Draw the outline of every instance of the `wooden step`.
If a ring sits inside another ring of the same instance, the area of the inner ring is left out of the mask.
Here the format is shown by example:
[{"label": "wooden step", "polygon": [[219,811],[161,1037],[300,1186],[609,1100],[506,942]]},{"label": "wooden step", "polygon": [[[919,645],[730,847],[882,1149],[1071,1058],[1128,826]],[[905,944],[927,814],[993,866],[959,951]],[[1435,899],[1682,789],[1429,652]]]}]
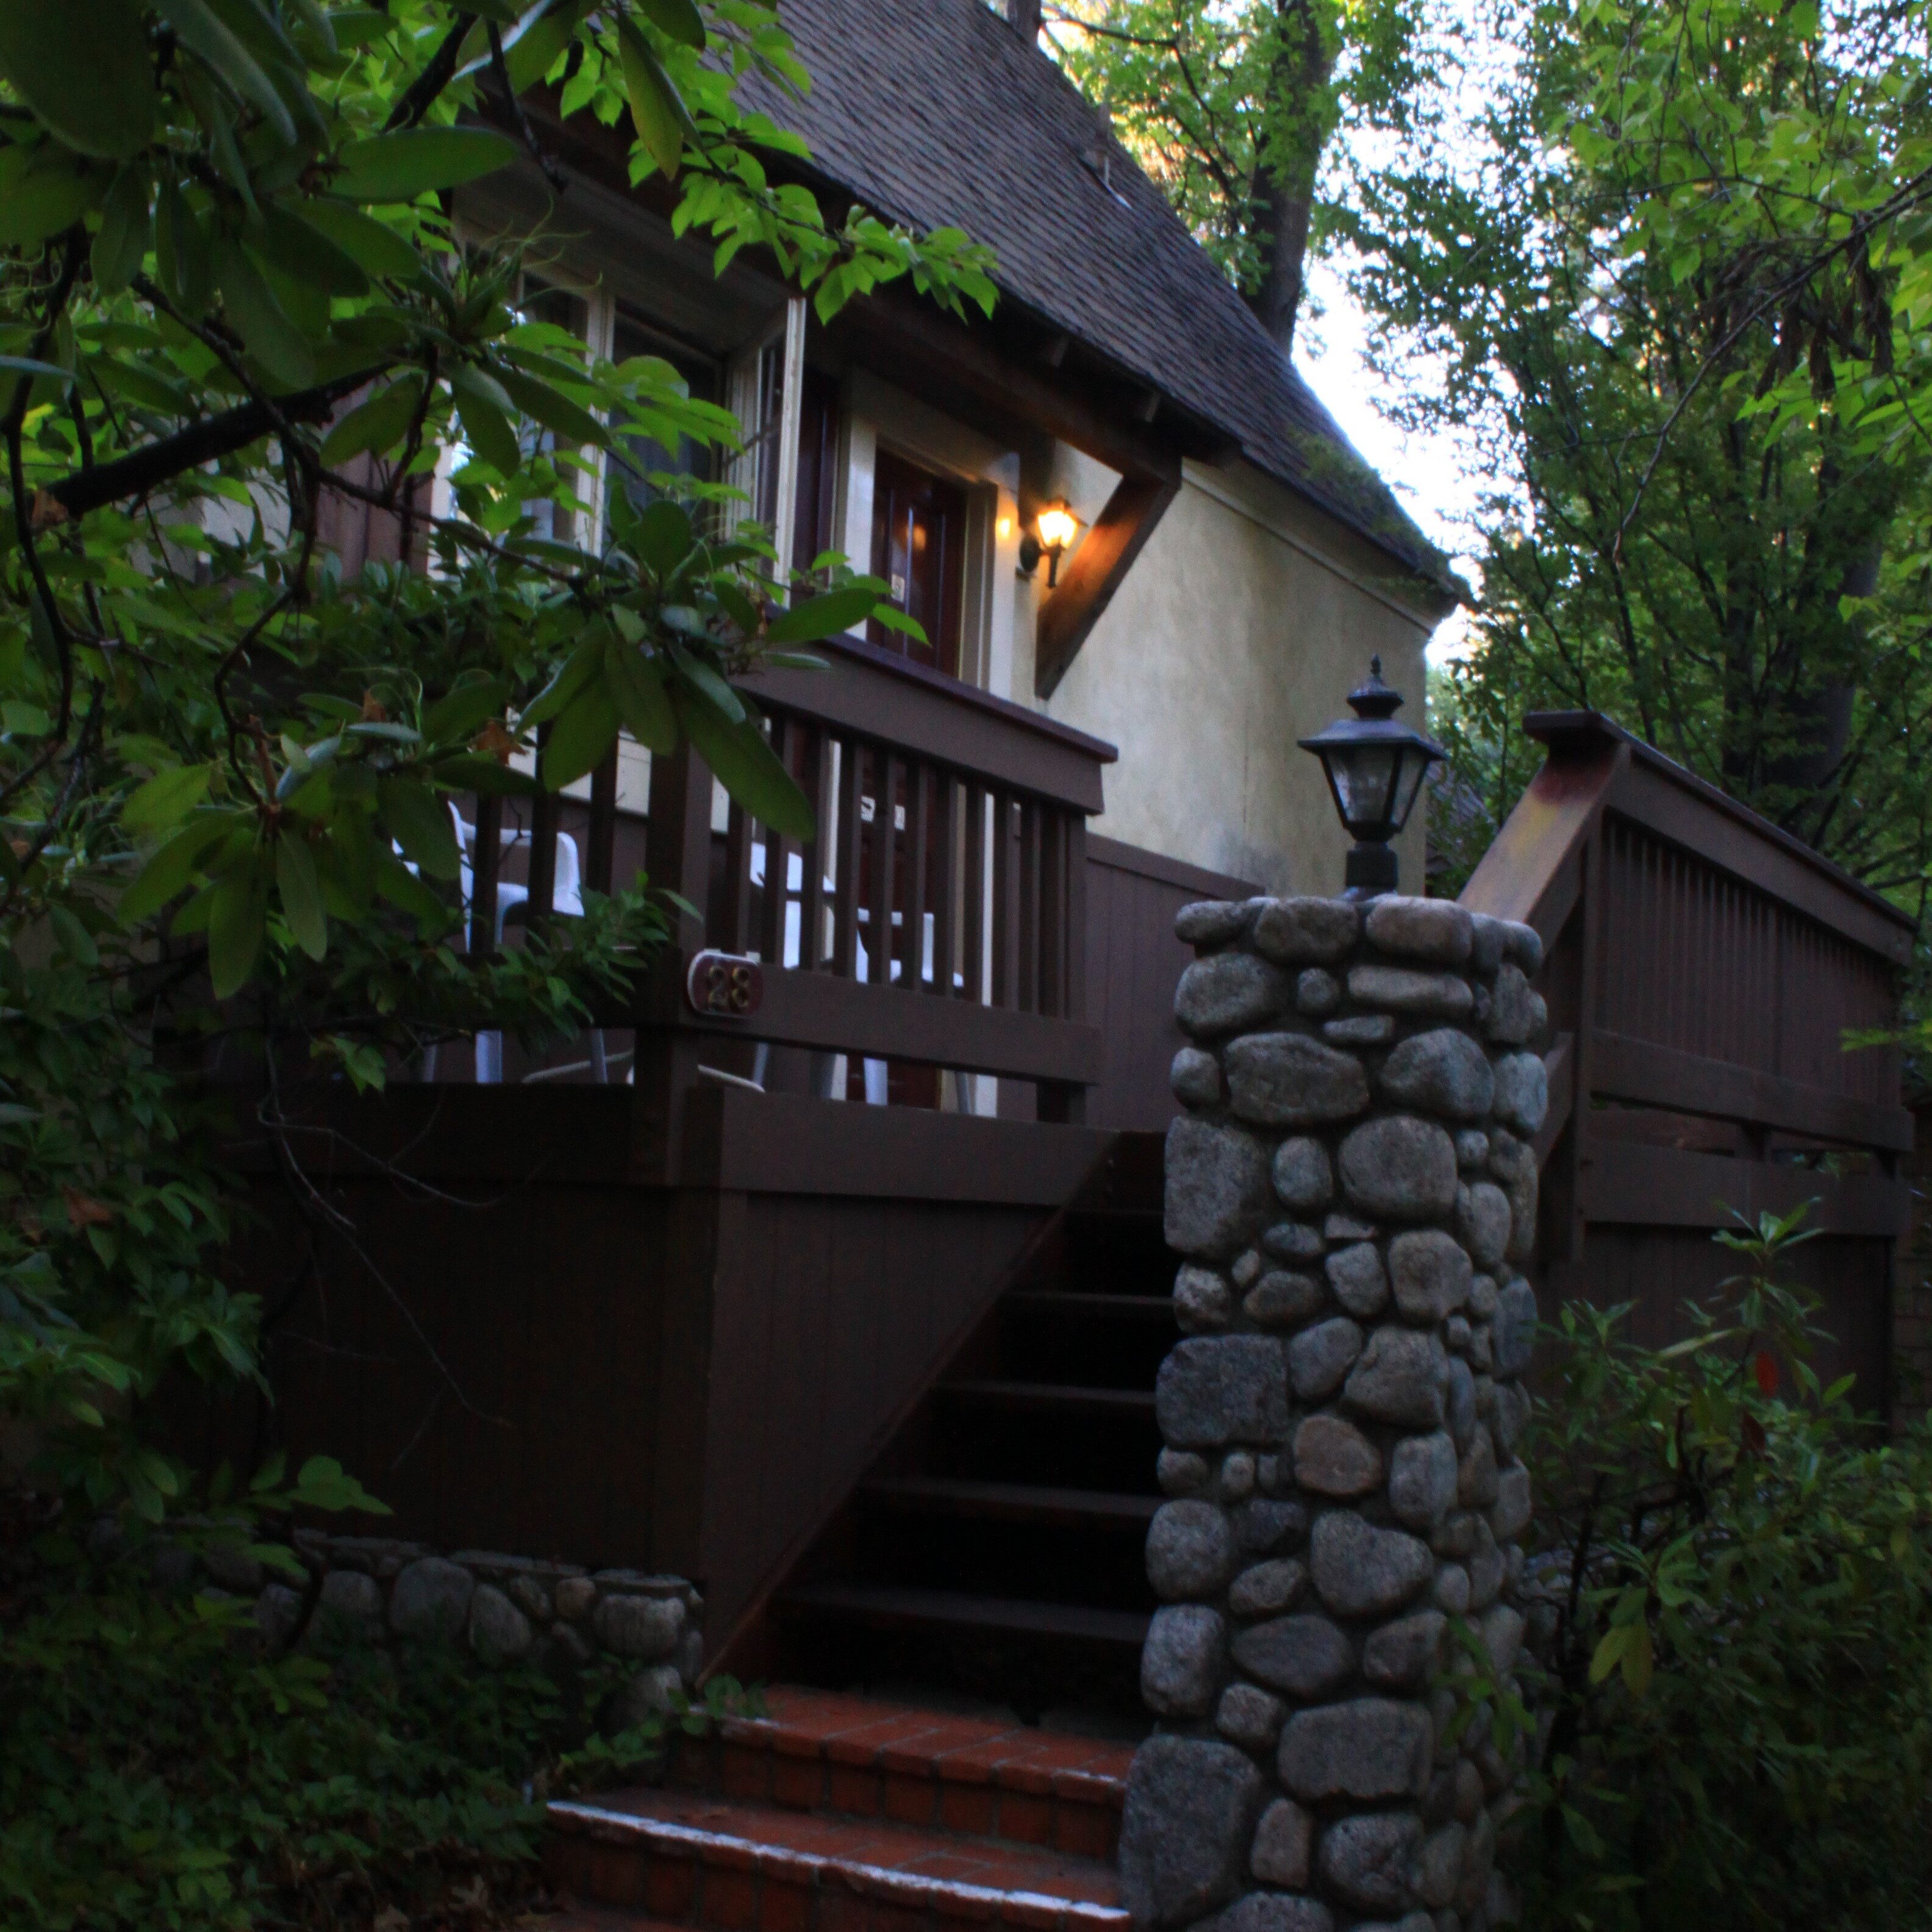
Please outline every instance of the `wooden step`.
[{"label": "wooden step", "polygon": [[1058,1383],[980,1378],[952,1381],[940,1384],[938,1393],[944,1399],[1013,1410],[1073,1411],[1153,1418],[1155,1400],[1152,1391]]},{"label": "wooden step", "polygon": [[724,1932],[948,1932],[991,1922],[1030,1932],[1128,1932],[1114,1873],[1108,1861],[992,1842],[876,1820],[860,1821],[682,1790],[650,1790],[608,1794],[595,1802],[556,1801],[549,1804],[547,1864],[554,1884],[576,1897],[643,1911],[670,1924]]},{"label": "wooden step", "polygon": [[679,1740],[673,1775],[681,1786],[714,1791],[731,1800],[927,1828],[1094,1857],[1112,1857],[1116,1845],[1132,1745],[842,1694],[779,1685],[765,1691],[759,1717],[726,1719],[709,1737]]},{"label": "wooden step", "polygon": [[1027,1289],[1014,1291],[1003,1298],[1003,1306],[1030,1312],[1086,1316],[1101,1315],[1156,1319],[1173,1324],[1175,1319],[1171,1294],[1125,1294],[1061,1289]]},{"label": "wooden step", "polygon": [[1139,1652],[1151,1619],[1147,1612],[889,1585],[832,1582],[801,1586],[782,1593],[781,1607],[808,1614],[838,1616],[878,1627],[934,1627],[1055,1639]]},{"label": "wooden step", "polygon": [[1096,1524],[1149,1523],[1161,1504],[1161,1497],[1108,1491],[946,1478],[903,1477],[872,1479],[861,1485],[861,1496],[890,1507],[1072,1527]]}]

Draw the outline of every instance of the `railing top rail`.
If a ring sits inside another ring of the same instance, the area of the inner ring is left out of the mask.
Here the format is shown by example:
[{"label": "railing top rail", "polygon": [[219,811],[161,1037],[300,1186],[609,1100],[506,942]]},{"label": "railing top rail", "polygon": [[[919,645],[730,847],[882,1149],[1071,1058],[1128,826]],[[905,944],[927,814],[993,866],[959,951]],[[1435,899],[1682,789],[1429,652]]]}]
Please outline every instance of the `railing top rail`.
[{"label": "railing top rail", "polygon": [[[1577,710],[1532,712],[1523,721],[1526,734],[1548,746],[1553,759],[1616,746],[1645,778],[1660,782],[1811,876],[1812,890],[1792,892],[1769,878],[1753,880],[1860,944],[1901,963],[1908,958],[1916,924],[1912,916],[1807,844],[1598,712]],[[1606,801],[1642,822],[1650,819],[1640,793],[1628,799],[1613,797]],[[1726,871],[1740,871],[1735,852],[1706,850],[1705,855]],[[1676,828],[1658,825],[1666,835]]]},{"label": "railing top rail", "polygon": [[1119,756],[1112,745],[860,640],[841,636],[813,646],[831,662],[828,671],[766,668],[740,682],[752,700],[939,760],[959,770],[1094,814],[1102,810],[1102,768]]}]

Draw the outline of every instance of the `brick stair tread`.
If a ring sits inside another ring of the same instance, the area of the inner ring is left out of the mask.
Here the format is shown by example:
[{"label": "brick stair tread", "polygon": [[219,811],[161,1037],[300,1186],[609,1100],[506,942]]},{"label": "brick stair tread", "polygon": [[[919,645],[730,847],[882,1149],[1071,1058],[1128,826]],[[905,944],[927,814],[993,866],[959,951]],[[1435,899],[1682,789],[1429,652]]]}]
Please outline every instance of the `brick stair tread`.
[{"label": "brick stair tread", "polygon": [[1133,1754],[1133,1744],[803,1687],[773,1686],[764,1692],[763,1716],[726,1719],[722,1734],[734,1742],[761,1743],[786,1758],[819,1758],[845,1766],[910,1774],[924,1772],[948,1782],[988,1784],[1037,1796],[1058,1795],[1120,1809]]},{"label": "brick stair tread", "polygon": [[929,1509],[962,1515],[1071,1526],[1097,1522],[1142,1523],[1150,1522],[1162,1502],[1160,1496],[950,1478],[914,1476],[875,1478],[862,1485],[862,1494],[890,1505]]},{"label": "brick stair tread", "polygon": [[567,1897],[560,1898],[553,1910],[526,1913],[511,1922],[510,1932],[679,1932],[679,1928],[635,1910],[580,1900]]},{"label": "brick stair tread", "polygon": [[704,1793],[654,1789],[606,1793],[596,1801],[553,1801],[547,1809],[552,1829],[641,1848],[709,1868],[749,1872],[796,1886],[840,1881],[849,1889],[950,1918],[1003,1920],[1100,1932],[1121,1932],[1128,1923],[1112,1865],[1100,1859],[952,1837],[928,1829],[736,1802]]},{"label": "brick stair tread", "polygon": [[1138,1650],[1144,1642],[1151,1618],[1148,1613],[1084,1605],[998,1598],[964,1592],[905,1586],[832,1582],[799,1586],[782,1593],[782,1606],[809,1612],[850,1615],[873,1623],[890,1625],[941,1624],[1126,1646]]}]

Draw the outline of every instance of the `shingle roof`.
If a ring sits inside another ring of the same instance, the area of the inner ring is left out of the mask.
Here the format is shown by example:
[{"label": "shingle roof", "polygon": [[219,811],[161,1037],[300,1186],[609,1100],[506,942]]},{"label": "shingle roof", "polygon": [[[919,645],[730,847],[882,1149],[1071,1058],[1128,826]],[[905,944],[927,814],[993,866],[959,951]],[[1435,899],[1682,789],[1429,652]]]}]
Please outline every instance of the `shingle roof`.
[{"label": "shingle roof", "polygon": [[802,101],[763,88],[752,100],[807,140],[818,171],[887,218],[921,227],[957,225],[994,250],[1002,292],[1235,440],[1254,465],[1316,501],[1405,565],[1449,588],[1448,567],[1148,179],[1053,62],[1023,42],[982,0],[783,0],[781,15],[814,80]]}]

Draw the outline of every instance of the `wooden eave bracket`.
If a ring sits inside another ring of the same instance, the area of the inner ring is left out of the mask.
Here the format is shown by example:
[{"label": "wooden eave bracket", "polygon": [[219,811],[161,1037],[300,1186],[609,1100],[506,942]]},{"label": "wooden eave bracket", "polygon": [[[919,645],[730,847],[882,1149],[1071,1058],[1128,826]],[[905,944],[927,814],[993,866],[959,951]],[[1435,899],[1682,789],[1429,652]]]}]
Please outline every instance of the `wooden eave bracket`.
[{"label": "wooden eave bracket", "polygon": [[1042,700],[1052,695],[1179,490],[1182,477],[1178,462],[1163,475],[1153,478],[1130,476],[1122,478],[1096,522],[1062,568],[1058,586],[1049,594],[1037,614],[1035,647],[1035,691]]}]

